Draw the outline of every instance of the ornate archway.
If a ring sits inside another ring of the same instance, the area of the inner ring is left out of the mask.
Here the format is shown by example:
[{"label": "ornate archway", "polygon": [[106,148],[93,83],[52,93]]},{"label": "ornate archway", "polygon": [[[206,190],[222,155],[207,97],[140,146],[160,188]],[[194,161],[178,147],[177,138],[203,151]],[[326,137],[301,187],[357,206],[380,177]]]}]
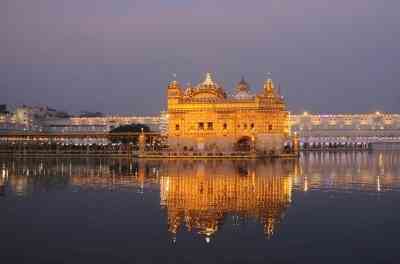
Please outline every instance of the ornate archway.
[{"label": "ornate archway", "polygon": [[242,136],[237,142],[235,147],[236,151],[246,152],[250,152],[251,148],[252,142],[251,138],[247,136]]},{"label": "ornate archway", "polygon": [[197,141],[197,149],[200,151],[204,151],[205,149],[205,145],[204,138],[198,138]]}]

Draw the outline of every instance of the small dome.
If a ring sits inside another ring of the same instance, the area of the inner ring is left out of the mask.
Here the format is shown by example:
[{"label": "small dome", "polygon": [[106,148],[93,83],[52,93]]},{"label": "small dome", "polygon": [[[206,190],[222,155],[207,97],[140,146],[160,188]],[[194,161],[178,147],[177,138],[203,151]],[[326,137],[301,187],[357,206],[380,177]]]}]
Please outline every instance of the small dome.
[{"label": "small dome", "polygon": [[274,81],[273,83],[272,79],[268,79],[265,83],[264,85],[264,89],[268,92],[273,92],[275,87],[274,85]]},{"label": "small dome", "polygon": [[207,72],[204,81],[197,85],[196,88],[199,89],[217,89],[221,88],[220,85],[213,80],[212,75],[211,73]]},{"label": "small dome", "polygon": [[194,89],[190,84],[186,89],[184,93],[186,97],[187,96],[191,96],[194,92]]},{"label": "small dome", "polygon": [[250,92],[250,88],[248,83],[245,81],[244,77],[242,77],[236,88],[236,93],[235,91],[234,98],[237,99],[249,99],[253,97]]},{"label": "small dome", "polygon": [[246,91],[238,91],[240,92],[236,92],[236,94],[234,96],[235,99],[249,99],[253,98],[253,95]]},{"label": "small dome", "polygon": [[170,81],[168,85],[168,89],[179,89],[181,88],[179,82],[177,80],[174,80]]},{"label": "small dome", "polygon": [[247,82],[246,83],[245,79],[243,75],[239,83],[238,82],[238,86],[247,86],[248,87],[249,86]]},{"label": "small dome", "polygon": [[207,72],[206,75],[206,77],[203,83],[205,85],[215,85],[214,81],[213,81],[211,73]]}]

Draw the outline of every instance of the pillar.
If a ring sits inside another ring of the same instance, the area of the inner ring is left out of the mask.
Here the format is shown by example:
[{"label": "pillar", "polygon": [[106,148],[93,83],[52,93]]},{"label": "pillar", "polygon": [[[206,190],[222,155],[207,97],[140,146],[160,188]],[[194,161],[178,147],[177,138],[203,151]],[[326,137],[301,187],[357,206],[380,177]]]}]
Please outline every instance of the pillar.
[{"label": "pillar", "polygon": [[256,138],[254,132],[251,137],[251,153],[254,154],[256,153]]},{"label": "pillar", "polygon": [[293,153],[297,155],[299,154],[300,148],[300,142],[299,137],[297,133],[298,132],[295,132],[293,138],[292,136],[292,141]]},{"label": "pillar", "polygon": [[126,144],[129,146],[127,148],[128,156],[130,159],[132,155],[132,145],[130,143]]},{"label": "pillar", "polygon": [[144,154],[145,150],[145,136],[144,134],[143,127],[139,136],[139,154]]}]

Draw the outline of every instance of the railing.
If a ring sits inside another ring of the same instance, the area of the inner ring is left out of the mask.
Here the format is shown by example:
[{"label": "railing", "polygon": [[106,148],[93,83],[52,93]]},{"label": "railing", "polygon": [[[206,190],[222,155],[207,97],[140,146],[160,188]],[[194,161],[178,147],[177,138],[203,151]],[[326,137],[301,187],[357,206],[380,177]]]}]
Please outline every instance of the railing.
[{"label": "railing", "polygon": [[[27,139],[50,138],[99,138],[128,137],[126,138],[133,137],[137,137],[141,134],[140,132],[136,133],[128,132],[130,133],[120,133],[98,132],[79,132],[57,133],[33,132],[2,132],[0,135],[0,139],[14,139],[23,138]],[[156,132],[144,132],[144,136],[160,136],[160,133]]]}]

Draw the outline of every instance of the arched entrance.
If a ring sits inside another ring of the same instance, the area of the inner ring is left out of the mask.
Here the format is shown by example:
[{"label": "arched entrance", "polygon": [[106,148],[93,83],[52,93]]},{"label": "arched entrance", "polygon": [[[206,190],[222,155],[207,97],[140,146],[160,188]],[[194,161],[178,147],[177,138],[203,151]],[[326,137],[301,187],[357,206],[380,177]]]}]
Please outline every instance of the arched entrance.
[{"label": "arched entrance", "polygon": [[247,136],[244,136],[239,139],[236,144],[236,151],[247,152],[249,152],[251,150],[251,146],[252,142],[251,138]]},{"label": "arched entrance", "polygon": [[205,147],[205,145],[204,138],[198,138],[197,141],[197,149],[200,151],[204,151]]}]

